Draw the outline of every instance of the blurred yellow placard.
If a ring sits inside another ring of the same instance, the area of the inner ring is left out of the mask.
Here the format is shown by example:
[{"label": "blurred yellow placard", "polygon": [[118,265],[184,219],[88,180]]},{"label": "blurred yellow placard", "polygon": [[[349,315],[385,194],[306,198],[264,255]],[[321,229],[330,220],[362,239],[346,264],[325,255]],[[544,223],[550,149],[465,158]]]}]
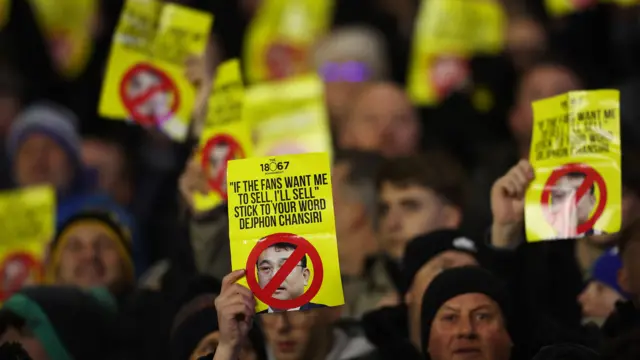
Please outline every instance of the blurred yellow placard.
[{"label": "blurred yellow placard", "polygon": [[470,76],[469,63],[470,57],[476,54],[498,54],[502,50],[504,41],[505,15],[501,6],[498,2],[482,0],[424,0],[421,4],[415,27],[412,54],[407,82],[408,92],[413,102],[424,107],[436,105],[454,90],[463,86]]},{"label": "blurred yellow placard", "polygon": [[29,0],[36,19],[50,48],[53,61],[60,74],[68,78],[74,78],[81,74],[89,62],[93,49],[93,38],[94,28],[98,19],[98,0]]},{"label": "blurred yellow placard", "polygon": [[243,116],[252,124],[255,156],[268,156],[314,152],[332,152],[332,141],[324,99],[323,84],[318,76],[314,74],[289,79],[281,81],[258,84],[247,89],[245,95]]},{"label": "blurred yellow placard", "polygon": [[334,0],[261,0],[257,13],[253,18],[247,32],[243,59],[245,70],[249,83],[253,83],[290,77],[305,74],[313,70],[310,58],[311,49],[315,42],[329,29],[332,19]]},{"label": "blurred yellow placard", "polygon": [[2,237],[0,244],[0,301],[4,301],[14,292],[20,289],[23,285],[37,283],[42,280],[42,264],[45,258],[47,243],[52,240],[55,232],[55,192],[53,188],[48,186],[43,186],[11,191],[0,192],[0,233]]},{"label": "blurred yellow placard", "polygon": [[554,17],[560,17],[579,12],[592,8],[599,3],[608,4],[612,4],[623,7],[627,7],[639,5],[640,1],[636,0],[545,0],[544,2],[547,13]]},{"label": "blurred yellow placard", "polygon": [[304,310],[344,304],[339,264],[332,193],[329,155],[325,153],[303,154],[229,161],[228,172],[229,235],[233,270],[246,269],[246,277],[238,282],[252,290],[257,300],[256,313]]},{"label": "blurred yellow placard", "polygon": [[2,29],[7,23],[9,19],[11,10],[11,0],[0,0],[0,29]]},{"label": "blurred yellow placard", "polygon": [[252,150],[252,143],[250,125],[242,115],[244,92],[240,63],[238,59],[232,59],[218,65],[213,91],[208,103],[208,111],[200,141],[200,151],[199,158],[209,183],[210,190],[208,194],[194,193],[194,202],[196,210],[201,211],[209,210],[227,200],[227,186],[226,182],[227,164],[229,160],[245,158],[251,156]]},{"label": "blurred yellow placard", "polygon": [[615,90],[596,90],[592,91],[577,91],[538,101],[533,103],[534,120],[530,159],[535,172],[535,179],[529,187],[526,194],[525,217],[527,240],[531,242],[546,240],[572,238],[618,232],[621,224],[621,181],[620,120],[619,92]]},{"label": "blurred yellow placard", "polygon": [[211,14],[175,4],[164,4],[157,0],[127,0],[120,18],[113,41],[99,106],[99,114],[105,117],[119,120],[129,119],[141,125],[157,127],[176,141],[185,141],[187,134],[195,98],[195,90],[184,75],[185,69],[185,62],[189,56],[201,56],[204,51],[213,19]]}]

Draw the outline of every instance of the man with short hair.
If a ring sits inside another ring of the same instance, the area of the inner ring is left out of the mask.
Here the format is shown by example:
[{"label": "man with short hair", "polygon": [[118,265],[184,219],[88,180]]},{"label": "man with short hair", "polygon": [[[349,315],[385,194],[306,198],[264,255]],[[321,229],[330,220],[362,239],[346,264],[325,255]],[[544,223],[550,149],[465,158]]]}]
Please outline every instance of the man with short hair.
[{"label": "man with short hair", "polygon": [[466,197],[466,174],[458,162],[445,152],[433,151],[425,154],[390,160],[382,167],[377,180],[378,200],[379,204],[378,215],[378,230],[381,252],[370,260],[365,274],[366,289],[356,301],[357,311],[353,314],[357,317],[382,305],[395,305],[401,302],[397,291],[401,283],[399,267],[405,248],[410,241],[418,236],[438,230],[449,229],[457,229],[462,220],[462,211]]},{"label": "man with short hair", "polygon": [[[258,282],[261,288],[266,287],[272,280],[275,275],[294,252],[298,245],[284,241],[272,244],[268,247],[260,254],[256,263]],[[272,296],[274,299],[283,300],[293,300],[303,295],[309,283],[311,272],[307,265],[307,257],[305,255],[291,272],[286,277],[276,289]],[[306,310],[325,307],[326,305],[309,302],[297,308],[287,309],[286,311]],[[281,312],[283,310],[270,307],[266,310],[259,312],[259,314],[266,313]]]}]

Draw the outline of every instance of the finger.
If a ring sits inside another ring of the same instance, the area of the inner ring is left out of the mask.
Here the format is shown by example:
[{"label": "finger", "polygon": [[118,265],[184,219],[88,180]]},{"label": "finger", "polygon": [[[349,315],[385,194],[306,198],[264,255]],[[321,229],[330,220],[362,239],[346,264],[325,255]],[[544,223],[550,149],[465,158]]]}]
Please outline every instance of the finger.
[{"label": "finger", "polygon": [[238,303],[240,304],[235,304],[229,305],[223,309],[223,315],[229,320],[233,319],[237,319],[241,321],[246,321],[255,314],[255,309],[243,303]]},{"label": "finger", "polygon": [[228,274],[223,278],[221,292],[223,292],[234,284],[239,280],[245,275],[245,271],[244,269],[241,269],[233,271],[232,272]]},{"label": "finger", "polygon": [[512,169],[510,176],[512,180],[516,182],[520,187],[524,187],[528,184],[529,180],[527,177],[525,170],[519,167],[515,167],[517,168]]},{"label": "finger", "polygon": [[249,299],[253,299],[253,294],[251,290],[246,287],[236,283],[229,287],[227,291],[230,293],[241,294],[244,298]]}]

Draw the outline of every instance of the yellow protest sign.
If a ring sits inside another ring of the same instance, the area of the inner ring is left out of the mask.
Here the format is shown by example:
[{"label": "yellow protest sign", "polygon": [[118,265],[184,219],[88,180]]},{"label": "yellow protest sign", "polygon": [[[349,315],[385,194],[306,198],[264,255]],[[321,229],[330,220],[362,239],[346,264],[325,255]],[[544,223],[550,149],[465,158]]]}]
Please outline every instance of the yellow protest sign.
[{"label": "yellow protest sign", "polygon": [[476,54],[497,54],[502,50],[504,39],[505,15],[499,2],[482,0],[430,0],[421,2],[418,18],[415,25],[413,46],[407,82],[407,90],[414,104],[426,106],[436,105],[452,91],[464,85],[470,76],[469,61],[470,57]]},{"label": "yellow protest sign", "polygon": [[260,6],[247,31],[243,60],[247,77],[250,83],[279,79],[305,74],[312,71],[313,67],[310,58],[310,52],[314,42],[328,30],[331,23],[334,0],[262,0]]},{"label": "yellow protest sign", "polygon": [[255,156],[267,156],[313,152],[332,152],[331,136],[324,99],[323,83],[317,75],[307,75],[282,81],[258,84],[248,88],[245,94],[243,115],[253,127],[254,152]]},{"label": "yellow protest sign", "polygon": [[9,19],[11,10],[11,0],[0,0],[0,29],[2,29],[7,23]]},{"label": "yellow protest sign", "polygon": [[527,240],[531,242],[545,240],[570,238],[618,232],[621,224],[621,171],[619,94],[618,90],[598,90],[594,91],[576,91],[533,103],[534,120],[530,159],[535,172],[535,178],[526,193],[525,217]]},{"label": "yellow protest sign", "polygon": [[185,141],[187,134],[195,98],[195,90],[184,75],[184,65],[187,58],[192,55],[200,56],[204,52],[213,18],[211,14],[174,4],[164,4],[157,0],[126,0],[113,40],[99,106],[99,114],[112,119],[129,119],[141,125],[157,127],[176,141]]},{"label": "yellow protest sign", "polygon": [[598,3],[617,5],[623,7],[631,7],[639,4],[638,0],[545,0],[544,3],[547,13],[554,17],[561,17],[578,12],[580,12],[594,7],[598,5]]},{"label": "yellow protest sign", "polygon": [[203,170],[207,176],[211,191],[205,195],[198,193],[194,194],[194,204],[197,211],[205,211],[213,208],[227,199],[227,171],[226,167],[227,161],[234,159],[240,159],[251,156],[252,148],[251,130],[249,125],[242,116],[244,91],[239,60],[233,59],[218,65],[213,91],[208,104],[208,111],[200,141],[200,152],[199,156]]},{"label": "yellow protest sign", "polygon": [[93,50],[93,28],[98,16],[98,0],[29,0],[36,19],[52,51],[51,55],[54,63],[61,75],[70,78],[76,77],[82,73],[88,63]]},{"label": "yellow protest sign", "polygon": [[280,311],[304,310],[344,304],[338,257],[334,218],[329,155],[325,153],[311,153],[267,158],[255,158],[230,161],[228,167],[229,234],[233,269],[246,269],[246,278],[239,282],[252,290],[257,300],[256,313]]},{"label": "yellow protest sign", "polygon": [[2,237],[0,244],[0,301],[4,301],[14,292],[20,289],[23,285],[41,282],[43,276],[42,267],[48,242],[52,240],[55,232],[55,192],[53,188],[46,186],[4,192],[0,192],[0,233]]}]

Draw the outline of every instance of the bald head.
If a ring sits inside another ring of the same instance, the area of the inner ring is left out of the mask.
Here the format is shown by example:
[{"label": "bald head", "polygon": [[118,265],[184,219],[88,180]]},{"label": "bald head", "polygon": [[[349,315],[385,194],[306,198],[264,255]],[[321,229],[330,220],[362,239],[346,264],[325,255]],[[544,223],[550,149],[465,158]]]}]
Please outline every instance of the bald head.
[{"label": "bald head", "polygon": [[417,114],[403,90],[395,84],[387,82],[379,82],[367,86],[361,93],[354,103],[350,114],[342,130],[340,138],[340,144],[342,148],[377,152],[389,157],[395,157],[413,154],[418,150],[420,138],[420,124]]}]

